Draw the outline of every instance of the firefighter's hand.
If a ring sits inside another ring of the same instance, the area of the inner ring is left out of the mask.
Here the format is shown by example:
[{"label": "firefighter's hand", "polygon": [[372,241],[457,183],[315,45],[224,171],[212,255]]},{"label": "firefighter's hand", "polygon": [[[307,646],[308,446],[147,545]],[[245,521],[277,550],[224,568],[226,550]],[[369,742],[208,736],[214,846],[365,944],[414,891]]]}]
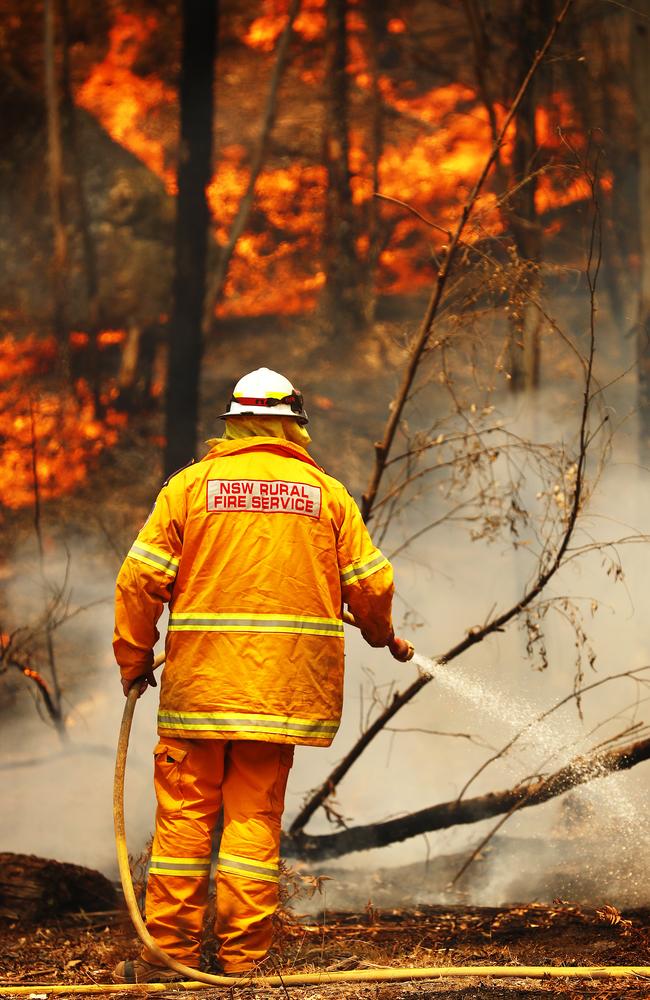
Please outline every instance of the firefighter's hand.
[{"label": "firefighter's hand", "polygon": [[410,660],[414,654],[414,646],[407,640],[393,635],[388,644],[388,647],[393,657],[400,662],[404,663]]},{"label": "firefighter's hand", "polygon": [[122,678],[122,686],[125,697],[127,697],[132,687],[138,687],[138,699],[149,686],[156,687],[157,683],[153,670],[149,671],[141,677],[133,681]]}]

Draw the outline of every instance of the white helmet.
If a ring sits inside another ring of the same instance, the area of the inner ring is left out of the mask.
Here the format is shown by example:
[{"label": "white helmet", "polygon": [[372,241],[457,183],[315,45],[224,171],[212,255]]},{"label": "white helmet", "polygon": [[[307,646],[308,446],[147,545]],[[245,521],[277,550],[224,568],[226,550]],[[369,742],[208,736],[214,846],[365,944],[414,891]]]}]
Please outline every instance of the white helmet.
[{"label": "white helmet", "polygon": [[308,424],[308,418],[304,408],[302,394],[292,386],[291,382],[282,375],[267,368],[260,368],[242,377],[235,385],[227,413],[221,414],[223,419],[233,416],[255,414],[259,415],[295,418],[302,425]]}]

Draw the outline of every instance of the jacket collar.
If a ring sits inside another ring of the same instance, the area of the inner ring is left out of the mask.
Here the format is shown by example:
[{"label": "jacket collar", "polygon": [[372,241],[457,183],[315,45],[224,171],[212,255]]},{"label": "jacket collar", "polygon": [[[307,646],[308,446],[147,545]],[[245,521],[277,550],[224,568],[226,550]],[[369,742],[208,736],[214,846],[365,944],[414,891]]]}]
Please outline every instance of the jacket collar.
[{"label": "jacket collar", "polygon": [[317,464],[304,448],[284,438],[270,437],[252,437],[244,439],[230,440],[219,439],[201,461],[207,461],[216,458],[262,451],[300,460],[323,472],[321,467]]}]

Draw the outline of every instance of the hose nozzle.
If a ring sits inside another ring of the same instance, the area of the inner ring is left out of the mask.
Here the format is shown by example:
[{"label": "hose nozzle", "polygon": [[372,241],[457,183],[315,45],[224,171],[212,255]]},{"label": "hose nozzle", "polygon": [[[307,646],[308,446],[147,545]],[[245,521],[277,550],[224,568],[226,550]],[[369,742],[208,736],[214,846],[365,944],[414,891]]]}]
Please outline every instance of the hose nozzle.
[{"label": "hose nozzle", "polygon": [[415,651],[413,645],[406,639],[394,636],[389,640],[388,647],[391,654],[397,661],[405,663],[412,659]]}]

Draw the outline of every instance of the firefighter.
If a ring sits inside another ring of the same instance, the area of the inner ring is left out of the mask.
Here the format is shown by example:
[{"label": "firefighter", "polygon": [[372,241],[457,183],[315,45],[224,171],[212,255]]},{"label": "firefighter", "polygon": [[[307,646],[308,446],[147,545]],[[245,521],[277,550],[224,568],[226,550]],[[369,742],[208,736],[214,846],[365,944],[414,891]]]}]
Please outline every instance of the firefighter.
[{"label": "firefighter", "polygon": [[[393,577],[390,563],[372,543],[356,505],[344,487],[318,466],[306,450],[310,442],[302,396],[285,377],[264,367],[243,377],[236,385],[226,413],[225,437],[209,441],[209,454],[168,478],[121,568],[117,581],[114,647],[125,695],[135,682],[143,690],[157,684],[152,672],[153,649],[159,634],[156,625],[165,604],[169,605],[165,665],[162,675],[154,769],[157,813],[146,899],[146,926],[158,945],[179,961],[198,969],[201,931],[207,903],[213,829],[223,808],[223,828],[216,870],[216,933],[222,972],[239,975],[253,970],[269,951],[278,896],[280,829],[286,785],[296,745],[329,746],[338,730],[342,704],[344,657],[343,604],[347,604],[369,645],[389,648],[398,660],[412,656],[411,644],[394,636],[391,620]],[[113,975],[116,982],[163,982],[179,976],[158,964],[145,947],[137,960],[118,963]]]}]

